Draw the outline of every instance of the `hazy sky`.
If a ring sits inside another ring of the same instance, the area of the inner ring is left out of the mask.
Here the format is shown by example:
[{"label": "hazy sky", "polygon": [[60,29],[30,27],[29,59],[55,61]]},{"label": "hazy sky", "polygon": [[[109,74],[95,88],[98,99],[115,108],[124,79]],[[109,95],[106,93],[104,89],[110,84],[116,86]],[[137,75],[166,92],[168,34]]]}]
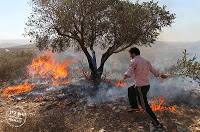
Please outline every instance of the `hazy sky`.
[{"label": "hazy sky", "polygon": [[[200,0],[157,0],[159,1],[161,5],[165,4],[171,12],[176,13],[176,18],[175,22],[171,27],[164,29],[159,38],[159,40],[168,41],[199,41],[200,39],[200,19],[199,15],[200,11]],[[29,4],[28,5],[29,0],[0,0],[0,39],[18,39],[23,38],[22,34],[24,33],[24,29],[25,23],[31,11]],[[134,1],[136,0],[131,0]]]},{"label": "hazy sky", "polygon": [[0,0],[0,39],[14,39],[23,38],[23,35],[22,35],[24,32],[25,23],[31,11],[31,9],[28,3],[30,1],[28,0]]}]

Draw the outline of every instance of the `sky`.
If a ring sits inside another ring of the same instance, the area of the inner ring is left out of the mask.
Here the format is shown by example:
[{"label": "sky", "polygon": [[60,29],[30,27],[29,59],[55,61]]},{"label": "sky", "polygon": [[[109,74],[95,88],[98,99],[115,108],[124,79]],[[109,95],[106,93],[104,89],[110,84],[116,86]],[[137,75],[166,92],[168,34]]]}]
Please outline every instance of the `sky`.
[{"label": "sky", "polygon": [[15,39],[24,39],[23,33],[24,33],[25,22],[27,21],[27,17],[28,17],[31,11],[31,7],[29,5],[30,0],[0,0],[0,40]]},{"label": "sky", "polygon": [[[200,0],[158,0],[160,5],[166,5],[168,10],[172,11],[171,12],[176,14],[176,18],[175,23],[173,23],[171,27],[164,28],[159,37],[160,42],[161,41],[166,41],[185,42],[189,42],[200,41],[200,19],[199,15],[200,11]],[[30,0],[0,0],[0,40],[17,39],[25,39],[23,35],[24,31],[25,23],[27,21],[27,17],[30,15],[31,9],[30,5],[29,4]],[[147,0],[139,0],[142,1],[149,1]],[[137,0],[133,0],[131,1],[135,1]]]}]

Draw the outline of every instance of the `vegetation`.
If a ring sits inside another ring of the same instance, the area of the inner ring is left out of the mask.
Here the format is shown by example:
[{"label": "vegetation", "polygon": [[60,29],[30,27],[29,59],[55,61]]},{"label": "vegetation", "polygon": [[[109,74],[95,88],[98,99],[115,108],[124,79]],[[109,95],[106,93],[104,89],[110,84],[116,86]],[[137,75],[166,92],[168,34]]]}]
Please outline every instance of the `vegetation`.
[{"label": "vegetation", "polygon": [[31,52],[17,51],[13,52],[1,52],[0,57],[0,80],[1,84],[2,82],[11,80],[18,79],[21,77],[24,77],[26,69],[25,71],[25,69],[27,64],[29,64],[32,59],[33,55]]},{"label": "vegetation", "polygon": [[200,82],[200,62],[198,61],[196,56],[192,57],[189,56],[189,52],[188,54],[186,49],[185,51],[184,49],[182,57],[177,62],[177,66],[176,64],[174,73],[180,75],[186,76],[191,78],[195,80]]},{"label": "vegetation", "polygon": [[[96,81],[101,79],[105,63],[112,54],[118,53],[132,46],[142,46],[140,45],[150,46],[157,38],[163,27],[170,26],[175,18],[175,15],[166,10],[166,6],[160,7],[158,3],[153,1],[140,3],[139,2],[133,3],[128,1],[114,0],[53,0],[55,1],[47,0],[32,0],[33,6],[33,11],[27,23],[26,33],[37,43],[37,47],[41,50],[44,50],[50,48],[54,51],[64,51],[71,46],[82,51],[83,51],[87,59],[91,73],[91,79]],[[104,52],[101,58],[100,65],[97,67],[95,47],[101,48]]]}]

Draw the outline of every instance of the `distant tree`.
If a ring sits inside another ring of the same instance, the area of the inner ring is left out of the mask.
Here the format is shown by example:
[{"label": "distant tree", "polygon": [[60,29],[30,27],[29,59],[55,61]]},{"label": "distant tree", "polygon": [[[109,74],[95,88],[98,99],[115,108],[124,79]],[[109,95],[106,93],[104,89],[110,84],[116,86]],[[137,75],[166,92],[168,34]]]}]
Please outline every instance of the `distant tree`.
[{"label": "distant tree", "polygon": [[189,56],[189,52],[188,54],[186,49],[185,51],[184,49],[182,57],[177,62],[177,64],[174,69],[173,74],[177,75],[181,75],[184,76],[189,77],[199,82],[200,84],[200,62],[198,61],[196,56],[192,57]]},{"label": "distant tree", "polygon": [[[95,81],[101,79],[105,63],[110,56],[115,53],[118,53],[132,46],[150,46],[157,38],[160,32],[163,27],[170,26],[175,18],[175,15],[166,10],[166,6],[160,7],[158,3],[153,1],[140,3],[139,2],[133,3],[128,1],[116,0],[32,0],[33,11],[27,23],[26,33],[36,42],[37,46],[40,50],[48,49],[50,48],[58,52],[65,51],[69,47],[74,47],[83,51],[87,59],[91,73],[91,79]],[[102,55],[100,65],[97,66],[94,47],[98,47],[105,51]]]}]

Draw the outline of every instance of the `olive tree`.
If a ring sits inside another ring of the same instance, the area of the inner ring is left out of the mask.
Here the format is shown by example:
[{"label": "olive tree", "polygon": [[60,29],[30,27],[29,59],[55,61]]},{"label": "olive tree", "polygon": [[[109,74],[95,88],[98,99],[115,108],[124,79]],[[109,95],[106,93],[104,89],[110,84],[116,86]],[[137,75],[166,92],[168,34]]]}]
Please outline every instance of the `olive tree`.
[{"label": "olive tree", "polygon": [[[130,47],[137,46],[150,46],[157,38],[161,30],[165,27],[170,26],[175,18],[175,15],[166,10],[166,6],[159,6],[158,2],[142,2],[144,3],[118,0],[32,0],[32,13],[28,20],[26,30],[27,34],[35,41],[37,46],[40,50],[51,49],[54,51],[59,52],[67,50],[67,48],[72,47],[79,49],[85,54],[91,71],[91,79],[95,81],[101,79],[105,63],[110,56],[120,52]],[[104,52],[101,57],[100,65],[98,66],[96,62],[96,52],[93,47],[99,47]]]}]

